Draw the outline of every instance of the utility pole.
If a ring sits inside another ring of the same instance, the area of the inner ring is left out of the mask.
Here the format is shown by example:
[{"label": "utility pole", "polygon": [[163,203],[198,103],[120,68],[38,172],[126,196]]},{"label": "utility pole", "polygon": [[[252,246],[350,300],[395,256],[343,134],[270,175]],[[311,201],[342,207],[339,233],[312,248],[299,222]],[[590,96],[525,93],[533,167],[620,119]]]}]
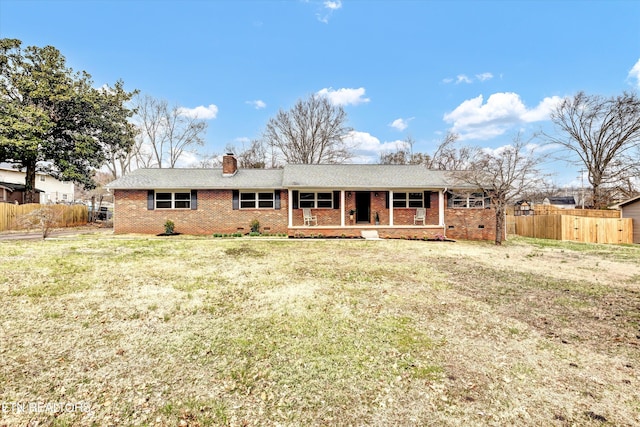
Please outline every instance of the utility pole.
[{"label": "utility pole", "polygon": [[581,183],[581,206],[583,210],[584,208],[584,178],[583,180],[585,169],[580,169],[581,177],[580,175]]}]

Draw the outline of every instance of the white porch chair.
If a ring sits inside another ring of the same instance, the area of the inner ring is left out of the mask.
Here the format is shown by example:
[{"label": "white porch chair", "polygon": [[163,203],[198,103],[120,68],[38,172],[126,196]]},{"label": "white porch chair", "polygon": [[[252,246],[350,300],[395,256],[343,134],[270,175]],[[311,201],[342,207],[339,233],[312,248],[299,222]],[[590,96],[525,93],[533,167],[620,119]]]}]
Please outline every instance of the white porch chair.
[{"label": "white porch chair", "polygon": [[310,208],[303,208],[303,213],[304,225],[307,226],[311,226],[313,221],[313,225],[317,225],[317,217],[316,215],[312,215],[311,210]]},{"label": "white porch chair", "polygon": [[414,216],[414,224],[415,226],[418,222],[422,222],[422,225],[425,225],[426,215],[426,209],[424,208],[418,208],[416,209],[416,213]]}]

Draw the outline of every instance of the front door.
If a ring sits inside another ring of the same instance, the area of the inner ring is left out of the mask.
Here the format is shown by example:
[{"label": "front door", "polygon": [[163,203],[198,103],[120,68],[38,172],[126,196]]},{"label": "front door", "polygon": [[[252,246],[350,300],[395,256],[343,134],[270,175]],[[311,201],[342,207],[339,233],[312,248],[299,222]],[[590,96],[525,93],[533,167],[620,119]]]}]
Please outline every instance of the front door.
[{"label": "front door", "polygon": [[370,216],[371,196],[371,192],[356,192],[356,223],[370,223]]}]

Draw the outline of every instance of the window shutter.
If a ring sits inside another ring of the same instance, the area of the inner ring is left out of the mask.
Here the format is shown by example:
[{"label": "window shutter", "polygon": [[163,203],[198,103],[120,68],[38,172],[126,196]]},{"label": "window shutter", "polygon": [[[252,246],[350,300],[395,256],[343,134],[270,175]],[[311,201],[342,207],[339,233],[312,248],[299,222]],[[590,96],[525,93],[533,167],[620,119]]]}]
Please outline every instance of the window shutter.
[{"label": "window shutter", "polygon": [[484,202],[485,206],[484,205],[485,209],[487,209],[491,208],[491,198],[489,194],[485,192],[485,198]]},{"label": "window shutter", "polygon": [[279,190],[275,190],[274,193],[274,208],[277,210],[281,209],[281,191]]},{"label": "window shutter", "polygon": [[232,200],[233,198],[232,205],[232,209],[234,210],[238,210],[239,208],[239,190],[232,190]]},{"label": "window shutter", "polygon": [[333,208],[336,209],[340,209],[340,191],[333,191]]},{"label": "window shutter", "polygon": [[451,192],[447,192],[446,194],[447,202],[447,207],[450,208],[452,207],[452,202],[453,194]]},{"label": "window shutter", "polygon": [[191,190],[191,209],[193,210],[197,210],[197,201],[198,203],[197,194],[197,190]]},{"label": "window shutter", "polygon": [[428,209],[431,208],[431,191],[425,191],[424,194],[424,207]]},{"label": "window shutter", "polygon": [[390,192],[388,191],[386,191],[385,202],[385,208],[388,209],[389,209],[389,204]]},{"label": "window shutter", "polygon": [[154,210],[155,200],[155,191],[153,190],[148,190],[147,199],[147,209],[150,210]]},{"label": "window shutter", "polygon": [[299,191],[295,190],[293,191],[292,192],[292,196],[293,200],[289,202],[292,203],[292,208],[294,209],[298,209],[299,193]]}]

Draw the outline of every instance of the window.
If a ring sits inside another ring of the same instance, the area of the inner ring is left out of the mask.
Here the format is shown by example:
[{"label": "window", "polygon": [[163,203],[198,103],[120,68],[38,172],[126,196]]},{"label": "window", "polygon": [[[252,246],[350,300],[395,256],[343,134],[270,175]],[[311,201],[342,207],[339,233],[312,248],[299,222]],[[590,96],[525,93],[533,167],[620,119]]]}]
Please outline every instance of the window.
[{"label": "window", "polygon": [[155,192],[155,205],[156,209],[191,209],[191,192]]},{"label": "window", "polygon": [[393,197],[393,208],[419,208],[424,207],[423,196],[424,198],[424,192],[394,192]]},{"label": "window", "polygon": [[299,208],[324,208],[333,209],[333,200],[334,200],[332,192],[299,192]]},{"label": "window", "polygon": [[243,209],[274,209],[274,192],[240,192],[240,208]]},{"label": "window", "polygon": [[46,176],[44,175],[40,175],[39,179],[41,182],[45,182],[46,180]]},{"label": "window", "polygon": [[490,207],[490,201],[484,193],[453,193],[450,198],[450,207],[455,208],[486,208]]}]

